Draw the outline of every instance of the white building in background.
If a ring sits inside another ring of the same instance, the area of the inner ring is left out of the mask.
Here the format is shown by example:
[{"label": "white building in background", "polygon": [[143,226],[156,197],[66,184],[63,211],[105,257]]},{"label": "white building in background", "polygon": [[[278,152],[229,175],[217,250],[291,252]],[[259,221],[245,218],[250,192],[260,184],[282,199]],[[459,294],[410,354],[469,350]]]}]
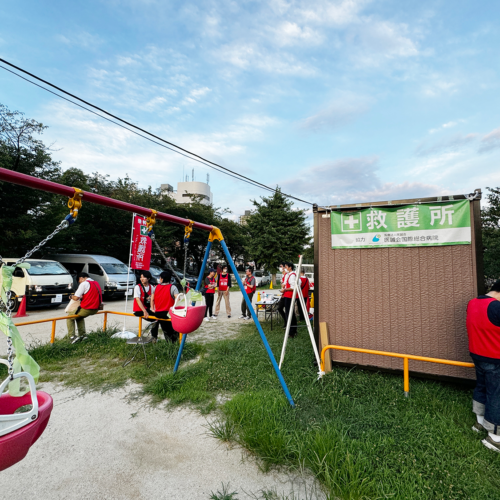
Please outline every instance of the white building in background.
[{"label": "white building in background", "polygon": [[178,182],[177,187],[177,191],[174,191],[173,187],[169,184],[161,184],[161,189],[162,193],[172,197],[178,204],[191,203],[196,198],[198,198],[202,204],[209,205],[213,203],[213,196],[211,192],[209,184],[196,181],[188,181],[184,182]]}]

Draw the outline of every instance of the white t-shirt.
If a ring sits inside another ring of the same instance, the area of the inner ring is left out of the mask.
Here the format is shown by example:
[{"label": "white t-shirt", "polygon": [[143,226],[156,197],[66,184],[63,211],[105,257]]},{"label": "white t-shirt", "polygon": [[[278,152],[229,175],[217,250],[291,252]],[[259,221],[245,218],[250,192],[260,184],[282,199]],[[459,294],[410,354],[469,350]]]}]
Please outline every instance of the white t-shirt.
[{"label": "white t-shirt", "polygon": [[296,280],[296,276],[295,272],[292,271],[286,274],[287,277],[286,288],[292,288],[292,290],[295,286]]},{"label": "white t-shirt", "polygon": [[[142,288],[140,284],[139,284],[135,286],[134,291],[134,298],[136,298],[140,299],[141,297],[141,292]],[[151,296],[154,293],[155,287],[151,285],[147,285],[149,286],[144,286],[144,288],[148,294],[149,292]]]},{"label": "white t-shirt", "polygon": [[86,294],[90,289],[90,281],[95,281],[92,279],[87,277],[86,281],[80,284],[75,293],[75,296],[82,298],[84,294]]}]

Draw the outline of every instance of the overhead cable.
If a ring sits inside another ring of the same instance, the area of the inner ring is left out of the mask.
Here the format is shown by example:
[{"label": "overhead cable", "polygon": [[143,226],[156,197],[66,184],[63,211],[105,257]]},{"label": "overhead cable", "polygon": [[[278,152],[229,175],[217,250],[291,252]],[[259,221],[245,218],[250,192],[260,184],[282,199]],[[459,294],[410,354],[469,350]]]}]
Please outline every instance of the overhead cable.
[{"label": "overhead cable", "polygon": [[[7,68],[0,66],[3,69],[46,91],[82,108],[133,133],[163,147],[200,163],[208,167],[237,179],[272,192],[277,192],[278,190],[236,172],[183,148],[156,135],[117,116],[41,78],[9,62],[0,57],[1,62],[59,91],[104,114],[113,118],[112,120],[82,105],[30,80]],[[313,203],[285,193],[281,193],[282,195],[306,204],[313,205]],[[140,130],[142,134],[135,131]],[[131,127],[136,130],[132,130],[128,127]],[[172,147],[164,146],[166,144]],[[152,137],[157,140],[149,138]]]}]

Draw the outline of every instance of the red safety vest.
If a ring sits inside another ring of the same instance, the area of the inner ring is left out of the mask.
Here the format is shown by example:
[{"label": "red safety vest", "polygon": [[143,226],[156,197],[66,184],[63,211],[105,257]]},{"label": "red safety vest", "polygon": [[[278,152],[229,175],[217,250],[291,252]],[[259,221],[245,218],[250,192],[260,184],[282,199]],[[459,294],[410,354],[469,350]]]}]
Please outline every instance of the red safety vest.
[{"label": "red safety vest", "polygon": [[[292,275],[296,276],[297,275],[293,272],[288,272],[285,278],[285,284],[284,288],[289,288],[289,283],[288,285],[289,280]],[[286,291],[285,293],[284,291],[283,297],[288,298],[292,298],[293,294],[293,291]]]},{"label": "red safety vest", "polygon": [[230,274],[222,275],[222,273],[219,277],[219,285],[218,287],[220,291],[225,291],[228,289],[229,275]]},{"label": "red safety vest", "polygon": [[155,311],[168,311],[174,304],[175,300],[171,294],[171,284],[160,284],[155,288],[154,295]]},{"label": "red safety vest", "polygon": [[500,359],[500,327],[494,325],[488,318],[487,311],[489,305],[497,299],[493,298],[483,299],[476,298],[469,301],[467,308],[467,316],[466,323],[469,340],[469,351],[474,354],[486,357]]},{"label": "red safety vest", "polygon": [[[214,294],[215,292],[215,288],[209,289],[208,286],[210,285],[205,285],[206,290],[206,294]],[[209,278],[207,277],[209,281],[210,284],[216,284],[216,280],[214,276],[214,278]]]},{"label": "red safety vest", "polygon": [[[245,289],[246,293],[249,294],[253,292],[255,292],[256,288],[256,281],[254,277],[254,283],[253,287],[250,287],[247,283],[247,278],[245,278],[245,283],[244,281]],[[252,278],[253,276],[249,277]]]},{"label": "red safety vest", "polygon": [[101,299],[102,294],[101,289],[99,285],[96,281],[87,280],[90,286],[89,290],[82,297],[80,306],[82,309],[93,310],[97,310],[102,302],[102,297]]},{"label": "red safety vest", "polygon": [[[153,290],[151,285],[149,285],[149,290],[144,293],[145,287],[141,286],[141,284],[139,284],[140,294],[140,300],[146,309],[148,309],[148,307],[145,302],[146,301],[146,297],[150,297],[152,294],[152,290]],[[134,298],[133,305],[133,311],[136,312],[142,311],[142,310],[138,304],[136,298]]]},{"label": "red safety vest", "polygon": [[308,297],[308,292],[310,288],[309,278],[308,280],[308,278],[304,276],[305,277],[300,277],[301,281],[301,288],[303,297],[306,298]]}]

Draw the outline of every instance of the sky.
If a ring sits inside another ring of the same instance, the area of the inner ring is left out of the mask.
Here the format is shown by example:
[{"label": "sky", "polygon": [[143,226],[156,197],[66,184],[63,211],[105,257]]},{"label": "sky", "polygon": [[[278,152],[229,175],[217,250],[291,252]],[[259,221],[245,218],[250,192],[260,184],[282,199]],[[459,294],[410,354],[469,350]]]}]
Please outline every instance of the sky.
[{"label": "sky", "polygon": [[[174,143],[247,176],[315,204],[328,205],[469,193],[475,189],[500,186],[500,117],[499,32],[500,2],[491,0],[478,3],[462,0],[423,0],[416,2],[355,0],[241,1],[88,0],[84,2],[20,0],[0,0],[0,57]],[[196,181],[209,181],[216,206],[230,209],[234,218],[253,208],[251,200],[267,195],[265,191],[218,173],[134,135],[24,81],[0,68],[0,102],[49,126],[42,139],[52,145],[62,168],[78,167],[88,173],[96,171],[116,179],[127,174],[142,187],[176,184],[194,168]],[[296,208],[310,208],[310,204],[296,203]]]}]

